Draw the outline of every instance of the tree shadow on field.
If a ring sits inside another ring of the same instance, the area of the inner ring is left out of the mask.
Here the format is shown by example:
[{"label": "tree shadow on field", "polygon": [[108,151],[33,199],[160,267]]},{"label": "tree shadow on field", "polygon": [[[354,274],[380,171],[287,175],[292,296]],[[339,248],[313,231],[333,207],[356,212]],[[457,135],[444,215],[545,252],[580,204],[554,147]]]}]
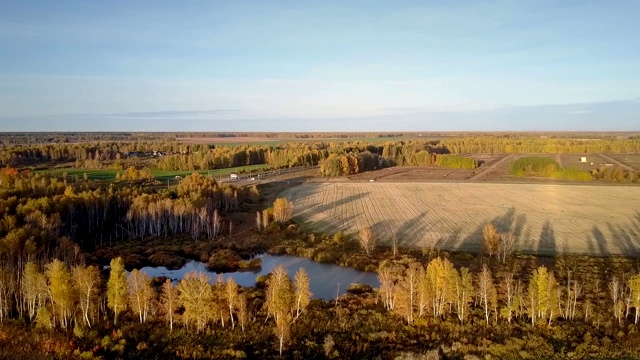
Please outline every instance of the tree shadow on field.
[{"label": "tree shadow on field", "polygon": [[538,243],[537,254],[540,255],[555,256],[557,250],[556,245],[556,241],[555,232],[552,225],[549,220],[546,220],[542,228],[539,238]]},{"label": "tree shadow on field", "polygon": [[376,241],[378,245],[387,246],[392,246],[392,238],[395,232],[394,231],[392,222],[388,220],[382,220],[372,225],[370,228],[374,235],[377,241]]},{"label": "tree shadow on field", "polygon": [[636,257],[640,255],[640,221],[637,217],[640,215],[636,215],[635,220],[633,217],[629,226],[613,225],[611,223],[607,222],[608,229],[613,238],[604,243],[606,244],[612,243],[617,246],[622,255]]},{"label": "tree shadow on field", "polygon": [[457,244],[446,244],[449,246],[454,245],[450,250],[458,250],[475,252],[480,253],[483,251],[483,245],[484,239],[483,232],[484,228],[487,223],[492,223],[495,227],[498,233],[512,233],[519,238],[524,228],[526,221],[526,214],[516,215],[516,209],[512,206],[502,215],[496,217],[485,223],[478,224],[474,231],[470,233],[464,238],[459,240]]},{"label": "tree shadow on field", "polygon": [[351,222],[356,218],[356,215],[351,215],[340,220],[335,219],[310,221],[302,217],[294,216],[293,220],[300,226],[305,229],[317,233],[329,235],[332,235],[339,231],[342,231],[346,234],[353,234],[353,230],[347,225]]},{"label": "tree shadow on field", "polygon": [[434,237],[432,232],[432,238],[433,244],[432,242],[433,249],[440,250],[448,250],[446,251],[456,250],[459,248],[459,244],[462,240],[462,228],[458,227],[450,233],[445,236],[440,236],[437,238]]},{"label": "tree shadow on field", "polygon": [[363,192],[365,193],[360,193],[352,195],[333,201],[329,203],[320,205],[318,209],[318,211],[326,211],[339,206],[347,204],[351,202],[359,200],[365,197],[370,193],[368,192]]},{"label": "tree shadow on field", "polygon": [[417,216],[408,220],[395,230],[399,245],[404,247],[417,246],[421,243],[422,238],[422,234],[428,231],[425,222],[423,221],[427,215],[429,211],[425,211]]}]

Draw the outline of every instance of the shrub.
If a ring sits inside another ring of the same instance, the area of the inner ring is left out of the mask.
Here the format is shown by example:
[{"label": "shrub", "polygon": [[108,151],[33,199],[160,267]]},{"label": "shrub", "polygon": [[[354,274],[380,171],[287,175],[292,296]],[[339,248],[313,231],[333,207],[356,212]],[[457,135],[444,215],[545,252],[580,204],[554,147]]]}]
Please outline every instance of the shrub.
[{"label": "shrub", "polygon": [[436,155],[435,165],[439,167],[445,168],[464,169],[474,169],[478,167],[477,160],[473,158],[469,157],[464,157],[456,155]]},{"label": "shrub", "polygon": [[517,159],[510,163],[509,169],[511,174],[517,176],[535,175],[542,176],[550,176],[554,172],[560,171],[561,169],[560,165],[554,160],[548,157],[532,156],[528,156]]},{"label": "shrub", "polygon": [[515,176],[537,176],[548,177],[558,179],[562,179],[580,181],[588,181],[593,179],[592,173],[573,167],[571,167],[564,169],[553,159],[547,157],[533,156],[528,157],[523,157],[510,163],[509,169],[511,174]]}]

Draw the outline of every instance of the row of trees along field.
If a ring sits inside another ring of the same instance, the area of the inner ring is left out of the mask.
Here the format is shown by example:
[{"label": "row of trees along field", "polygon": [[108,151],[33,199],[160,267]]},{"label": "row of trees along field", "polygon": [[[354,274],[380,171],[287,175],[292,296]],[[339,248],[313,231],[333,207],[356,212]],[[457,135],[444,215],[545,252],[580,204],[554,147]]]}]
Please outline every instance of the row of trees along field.
[{"label": "row of trees along field", "polygon": [[320,173],[325,176],[338,176],[351,175],[367,171],[389,167],[397,164],[394,160],[399,159],[402,164],[406,166],[435,166],[444,168],[473,169],[477,168],[477,160],[470,157],[465,157],[453,155],[441,155],[433,153],[428,153],[425,149],[410,155],[407,158],[404,154],[394,159],[385,158],[367,151],[355,154],[351,153],[346,155],[330,154],[328,158],[323,161],[320,168]]},{"label": "row of trees along field", "polygon": [[552,154],[561,153],[611,153],[615,154],[636,153],[640,152],[640,139],[636,138],[626,139],[611,138],[595,139],[576,139],[554,138],[530,137],[518,137],[514,138],[505,136],[501,137],[491,136],[484,136],[480,137],[458,138],[448,138],[440,141],[440,145],[453,153],[548,153]]},{"label": "row of trees along field", "polygon": [[548,157],[536,156],[526,156],[510,162],[509,169],[511,174],[517,176],[538,176],[581,181],[598,180],[605,180],[621,182],[639,182],[640,176],[638,172],[626,170],[619,167],[612,167],[604,166],[599,169],[594,169],[590,172],[573,167],[563,168],[554,160]]},{"label": "row of trees along field", "polygon": [[[219,334],[226,332],[246,332],[270,322],[280,355],[293,340],[291,336],[292,327],[306,312],[312,297],[307,273],[301,268],[292,281],[283,267],[276,267],[268,277],[262,298],[256,299],[248,296],[248,291],[239,287],[230,276],[225,283],[221,275],[211,286],[211,280],[205,273],[189,272],[175,286],[169,279],[156,285],[146,273],[136,270],[126,273],[121,258],[111,260],[106,287],[98,268],[71,261],[53,260],[41,268],[34,262],[27,261],[20,270],[21,276],[18,280],[11,272],[0,271],[0,321],[18,317],[45,329],[74,329],[74,334],[79,337],[88,329],[130,322],[164,324],[166,331],[171,333],[179,325],[189,333],[213,332]],[[638,325],[640,311],[640,274],[625,279],[613,277],[606,289],[608,306],[597,306],[593,301],[601,295],[586,293],[582,281],[568,277],[566,284],[558,282],[554,273],[542,265],[534,269],[525,283],[513,273],[507,273],[497,279],[486,264],[476,274],[464,267],[457,269],[448,259],[438,257],[425,264],[418,262],[383,262],[377,271],[381,286],[376,292],[376,304],[410,326],[429,327],[431,323],[446,321],[478,325],[482,322],[488,327],[501,323],[517,325],[518,331],[527,331],[526,324],[551,327],[557,323],[596,324],[611,318],[622,328],[628,324]],[[97,352],[101,347],[90,344],[86,351]]]},{"label": "row of trees along field", "polygon": [[9,272],[17,272],[26,261],[34,261],[41,265],[53,256],[76,257],[80,248],[91,248],[99,244],[139,238],[185,235],[197,239],[202,237],[213,238],[219,234],[226,221],[223,214],[243,209],[245,203],[257,201],[259,194],[255,187],[237,188],[227,184],[220,184],[211,179],[198,174],[188,175],[174,188],[157,187],[139,182],[126,182],[96,187],[94,182],[84,181],[71,184],[43,174],[22,172],[10,168],[2,170],[0,188],[0,267]]},{"label": "row of trees along field", "polygon": [[[340,156],[352,156],[363,162],[361,169],[369,169],[369,162],[383,158],[387,165],[449,166],[452,162],[444,158],[440,162],[435,155],[448,152],[438,145],[437,141],[411,140],[413,141],[393,141],[381,143],[373,143],[364,141],[330,142],[294,142],[275,146],[259,145],[243,145],[214,147],[202,144],[187,144],[172,142],[111,142],[4,146],[0,151],[0,162],[5,165],[22,166],[44,164],[55,162],[74,162],[77,168],[107,168],[121,170],[126,167],[125,161],[133,159],[148,161],[148,166],[162,170],[190,170],[224,168],[260,164],[265,164],[275,167],[288,167],[306,165],[316,165],[333,155]],[[454,166],[471,166],[471,164],[457,161]],[[380,167],[379,160],[375,166]]]},{"label": "row of trees along field", "polygon": [[[379,142],[363,141],[323,141],[293,142],[274,146],[262,145],[211,146],[204,144],[187,144],[176,142],[150,141],[23,145],[5,145],[0,150],[0,164],[16,166],[35,166],[56,162],[75,162],[75,167],[96,169],[107,168],[121,170],[127,167],[127,161],[144,161],[146,166],[162,170],[196,170],[224,168],[260,164],[265,164],[274,167],[287,167],[318,164],[327,161],[328,174],[345,174],[369,170],[383,166],[434,166],[458,168],[472,168],[477,166],[473,159],[441,155],[452,153],[582,153],[586,152],[625,153],[640,151],[640,140],[632,139],[573,140],[569,139],[511,138],[486,136],[477,138],[457,138],[440,140],[410,140]],[[345,172],[346,166],[344,158],[349,165],[349,172]]]}]

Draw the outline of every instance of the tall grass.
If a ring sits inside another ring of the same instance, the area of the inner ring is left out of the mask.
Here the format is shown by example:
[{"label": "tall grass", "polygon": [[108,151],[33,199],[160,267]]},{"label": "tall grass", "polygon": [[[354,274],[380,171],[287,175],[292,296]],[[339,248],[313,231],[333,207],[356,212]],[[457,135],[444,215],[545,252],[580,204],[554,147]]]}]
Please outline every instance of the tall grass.
[{"label": "tall grass", "polygon": [[562,179],[582,181],[587,181],[592,180],[592,176],[590,172],[573,167],[563,168],[554,160],[548,157],[534,156],[529,156],[517,159],[510,163],[509,168],[511,174],[515,176],[533,176],[548,177],[558,179]]},{"label": "tall grass", "polygon": [[447,168],[464,169],[474,169],[478,167],[477,160],[473,158],[469,157],[465,157],[454,155],[437,155],[436,158],[435,165],[439,167]]}]

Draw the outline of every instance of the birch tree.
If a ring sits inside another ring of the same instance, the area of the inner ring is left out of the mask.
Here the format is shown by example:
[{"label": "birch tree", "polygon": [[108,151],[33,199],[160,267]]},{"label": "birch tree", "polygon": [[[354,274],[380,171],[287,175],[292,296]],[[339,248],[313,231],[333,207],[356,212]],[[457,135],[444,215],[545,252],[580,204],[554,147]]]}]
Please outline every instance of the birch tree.
[{"label": "birch tree", "polygon": [[515,302],[516,304],[514,273],[510,272],[504,276],[500,284],[501,292],[504,297],[504,306],[501,310],[501,317],[511,323],[515,310]]},{"label": "birch tree", "polygon": [[369,256],[373,251],[375,247],[375,239],[372,231],[370,227],[365,227],[359,231],[359,235],[358,239],[360,245],[366,253]]},{"label": "birch tree", "polygon": [[226,284],[226,298],[229,311],[229,315],[232,323],[232,329],[235,329],[234,311],[235,311],[238,305],[238,300],[239,296],[238,291],[238,286],[235,282],[232,277],[229,277]]},{"label": "birch tree", "polygon": [[432,313],[434,317],[443,317],[446,313],[446,305],[451,303],[453,282],[451,282],[453,270],[454,272],[453,264],[447,259],[435,258],[428,264],[425,275],[427,279],[428,293],[430,297],[430,302],[432,309]]},{"label": "birch tree", "polygon": [[128,286],[129,303],[133,311],[138,315],[140,323],[144,323],[151,308],[152,302],[155,294],[153,289],[151,286],[151,280],[145,272],[135,269],[131,271],[127,280]]},{"label": "birch tree", "polygon": [[202,332],[206,327],[212,317],[212,304],[214,300],[213,289],[209,283],[210,279],[207,275],[201,272],[188,272],[178,284],[179,300],[184,309],[182,320],[187,326],[194,324],[197,331]]},{"label": "birch tree", "polygon": [[613,314],[617,321],[619,325],[622,325],[624,310],[625,303],[622,299],[623,291],[623,287],[619,277],[614,276],[608,284],[609,294],[611,298],[613,307],[612,308]]},{"label": "birch tree", "polygon": [[404,317],[408,325],[414,322],[414,309],[418,296],[418,290],[420,278],[424,276],[424,271],[419,263],[410,263],[408,267],[403,274],[403,275],[395,288],[394,297],[396,303],[394,309],[399,314]]},{"label": "birch tree", "polygon": [[85,325],[90,328],[92,315],[97,308],[96,304],[99,296],[100,288],[100,277],[99,270],[94,266],[89,266],[85,267],[81,266],[75,266],[72,271],[72,277],[74,285],[78,295],[80,308]]},{"label": "birch tree", "polygon": [[455,287],[455,291],[456,313],[461,324],[463,324],[470,311],[469,304],[472,301],[474,288],[473,287],[473,280],[468,268],[462,267],[459,273],[454,269],[452,274],[454,279]]},{"label": "birch tree", "polygon": [[549,272],[545,266],[541,266],[534,270],[529,283],[528,295],[529,309],[529,313],[533,326],[537,319],[547,319],[549,325],[558,314],[558,294],[557,283],[553,274]]},{"label": "birch tree", "polygon": [[492,223],[489,223],[484,226],[483,231],[483,236],[484,242],[483,244],[485,252],[491,257],[497,253],[499,246],[500,237],[495,227]]},{"label": "birch tree", "polygon": [[23,301],[26,307],[28,317],[31,321],[35,318],[38,308],[43,305],[46,295],[46,278],[39,270],[37,265],[32,262],[26,262],[21,279],[21,285],[20,289]]},{"label": "birch tree", "polygon": [[170,279],[167,279],[162,286],[160,301],[160,305],[163,313],[166,319],[169,324],[170,330],[172,332],[176,314],[176,311],[178,307],[178,289],[175,287]]},{"label": "birch tree", "polygon": [[498,259],[503,263],[501,264],[506,264],[507,258],[512,255],[515,249],[516,239],[515,235],[512,233],[505,233],[499,235],[499,243],[497,249],[497,253]]},{"label": "birch tree", "polygon": [[310,280],[308,275],[304,268],[301,267],[294,277],[295,315],[294,321],[298,319],[299,317],[309,304],[312,294],[310,290]]},{"label": "birch tree", "polygon": [[110,273],[107,285],[107,305],[114,313],[114,324],[117,324],[118,314],[125,310],[127,306],[127,298],[128,294],[127,289],[127,278],[122,257],[117,257],[119,258],[112,259],[110,263]]},{"label": "birch tree", "polygon": [[491,311],[496,308],[497,304],[497,293],[494,284],[491,272],[487,265],[483,264],[482,271],[478,275],[477,285],[480,304],[483,308],[484,311],[486,324],[489,325],[489,316]]},{"label": "birch tree", "polygon": [[247,298],[245,294],[240,294],[238,298],[238,321],[240,324],[242,332],[244,332],[245,328],[247,322],[249,317],[248,304]]},{"label": "birch tree", "polygon": [[48,283],[49,293],[53,311],[54,319],[54,323],[58,322],[62,328],[67,328],[70,322],[75,300],[75,295],[72,287],[71,278],[71,274],[64,263],[55,259],[46,266],[45,273]]},{"label": "birch tree", "polygon": [[266,304],[268,313],[273,315],[276,324],[274,331],[279,341],[279,350],[281,355],[283,350],[283,346],[290,336],[290,327],[292,319],[291,312],[293,300],[295,295],[291,281],[288,276],[285,268],[279,265],[274,268],[267,281],[267,295]]},{"label": "birch tree", "polygon": [[274,220],[278,222],[282,225],[291,219],[293,212],[293,203],[288,200],[289,199],[283,198],[277,198],[273,204],[273,214]]},{"label": "birch tree", "polygon": [[637,326],[639,321],[640,315],[640,274],[636,274],[629,279],[628,282],[629,291],[630,291],[631,304],[635,309],[635,318],[634,322]]}]

